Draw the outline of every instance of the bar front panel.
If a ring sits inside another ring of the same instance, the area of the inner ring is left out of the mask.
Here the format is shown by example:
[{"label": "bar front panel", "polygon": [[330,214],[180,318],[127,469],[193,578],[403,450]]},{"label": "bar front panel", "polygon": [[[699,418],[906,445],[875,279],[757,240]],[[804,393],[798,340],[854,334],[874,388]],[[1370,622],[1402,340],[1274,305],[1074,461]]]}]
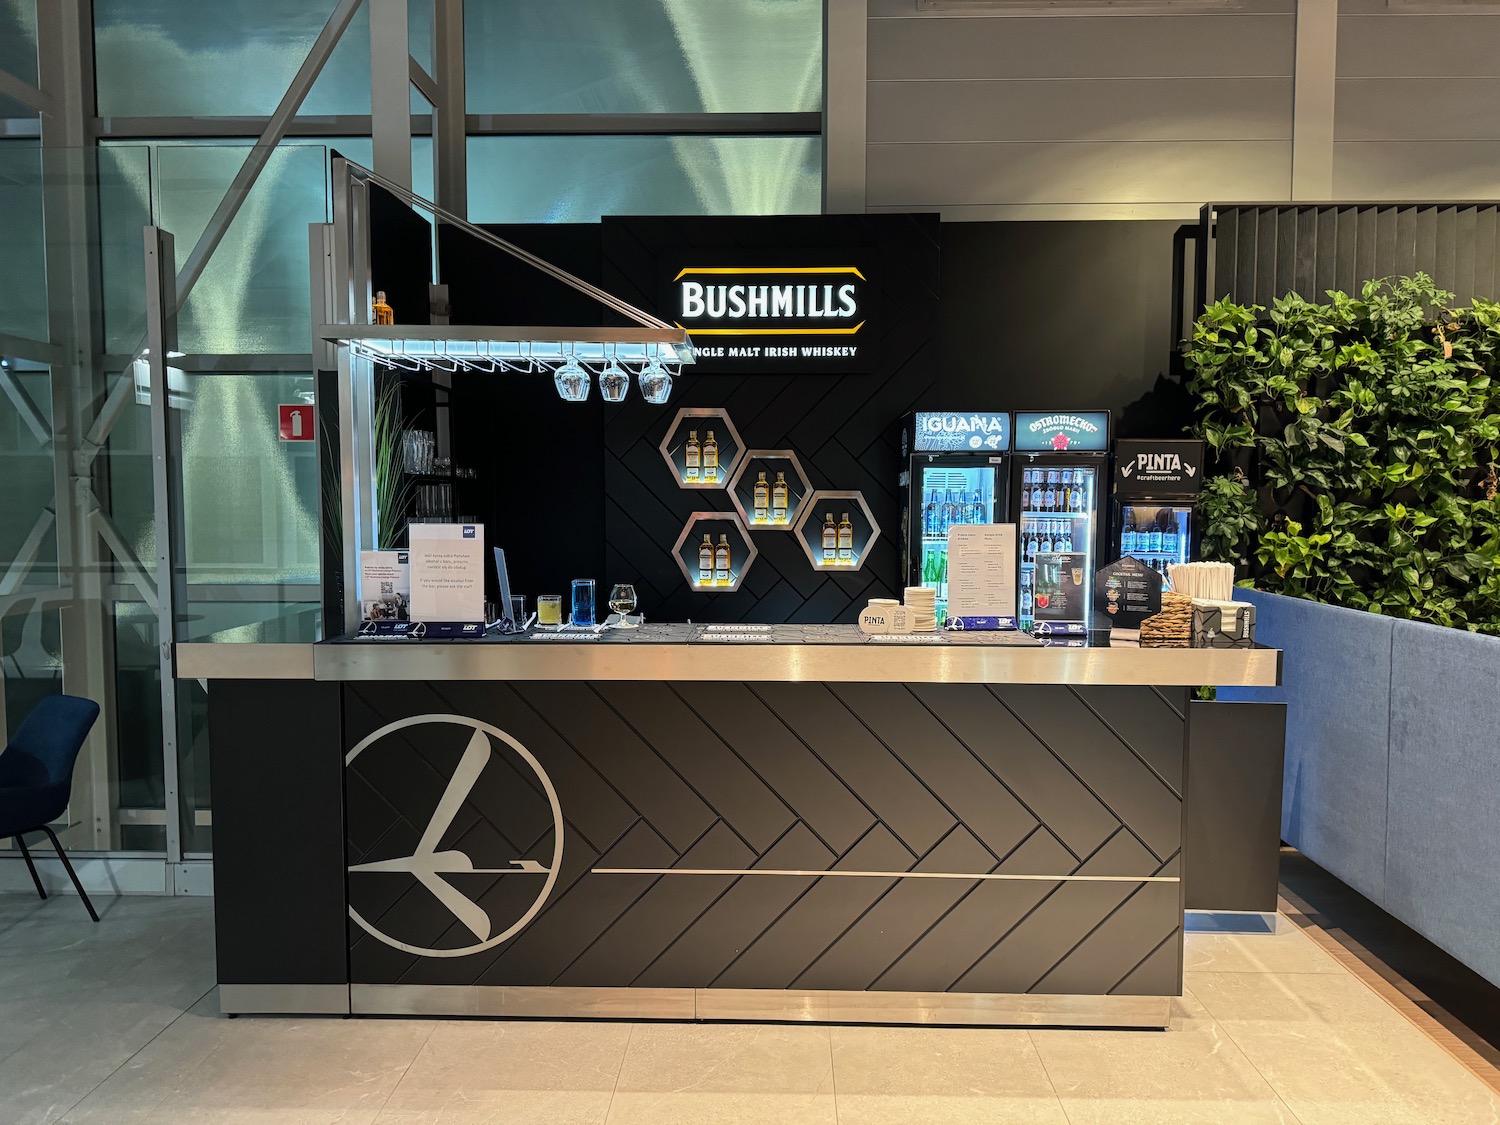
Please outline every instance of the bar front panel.
[{"label": "bar front panel", "polygon": [[1152,996],[1181,992],[1182,717],[1171,696],[1146,687],[785,682],[534,681],[522,682],[369,682],[344,684],[350,979],[357,985],[806,990]]}]

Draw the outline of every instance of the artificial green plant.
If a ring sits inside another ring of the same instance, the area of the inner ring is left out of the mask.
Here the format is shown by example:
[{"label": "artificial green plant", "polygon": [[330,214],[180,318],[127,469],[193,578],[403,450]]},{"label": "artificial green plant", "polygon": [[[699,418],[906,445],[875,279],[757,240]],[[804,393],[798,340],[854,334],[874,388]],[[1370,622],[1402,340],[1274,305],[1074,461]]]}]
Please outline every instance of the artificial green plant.
[{"label": "artificial green plant", "polygon": [[1214,454],[1218,470],[1205,481],[1203,556],[1237,563],[1259,589],[1407,618],[1500,634],[1500,506],[1496,500],[1500,435],[1500,304],[1478,299],[1462,310],[1425,275],[1366,283],[1357,298],[1335,290],[1323,304],[1290,294],[1266,308],[1217,301],[1198,320],[1184,351],[1201,412],[1195,428]]}]

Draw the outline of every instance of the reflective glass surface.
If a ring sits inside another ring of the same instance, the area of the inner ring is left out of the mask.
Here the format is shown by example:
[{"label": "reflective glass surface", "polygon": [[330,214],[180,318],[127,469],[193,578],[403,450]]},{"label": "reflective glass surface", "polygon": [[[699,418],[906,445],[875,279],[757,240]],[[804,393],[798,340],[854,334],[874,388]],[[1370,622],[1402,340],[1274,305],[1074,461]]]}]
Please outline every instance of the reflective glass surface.
[{"label": "reflective glass surface", "polygon": [[464,6],[468,113],[813,112],[821,107],[822,61],[822,4],[817,0],[575,0],[565,3],[532,3],[525,0],[491,0]]},{"label": "reflective glass surface", "polygon": [[37,340],[48,340],[46,276],[43,225],[43,202],[40,142],[33,138],[0,139],[0,259],[5,265],[0,270],[0,332]]},{"label": "reflective glass surface", "polygon": [[36,5],[49,0],[0,0],[0,68],[29,84],[36,85],[38,79]]},{"label": "reflective glass surface", "polygon": [[817,137],[534,136],[530,137],[471,137],[468,143],[469,218],[477,222],[595,222],[604,215],[682,214],[782,214],[815,213],[821,209],[821,144]]}]

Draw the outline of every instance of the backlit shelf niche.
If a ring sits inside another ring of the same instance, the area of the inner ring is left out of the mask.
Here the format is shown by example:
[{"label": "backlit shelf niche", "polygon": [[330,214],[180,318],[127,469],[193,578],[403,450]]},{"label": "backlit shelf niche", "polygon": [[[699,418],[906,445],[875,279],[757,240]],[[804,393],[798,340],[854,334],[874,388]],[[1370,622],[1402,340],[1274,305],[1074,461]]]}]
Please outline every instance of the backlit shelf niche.
[{"label": "backlit shelf niche", "polygon": [[[751,531],[794,531],[804,504],[813,491],[809,481],[795,453],[790,450],[751,450],[746,452],[728,487],[731,501]],[[787,489],[787,505],[782,519],[776,520],[775,487],[778,473],[784,476]],[[766,474],[767,508],[764,518],[758,518],[755,492],[761,472]]]},{"label": "backlit shelf niche", "polygon": [[[659,448],[680,488],[725,490],[744,453],[744,443],[725,410],[712,408],[683,408],[678,411]],[[717,470],[709,477],[702,464],[701,446],[707,441],[710,430],[717,445]],[[700,463],[695,476],[688,464],[687,451],[692,432],[696,432],[700,448]]]},{"label": "backlit shelf niche", "polygon": [[[862,494],[857,491],[819,490],[811,494],[796,525],[797,538],[814,569],[829,572],[857,572],[864,567],[871,548],[880,536],[880,530]],[[836,541],[831,559],[824,556],[823,531],[826,516],[831,514],[836,529],[844,513],[848,514],[852,530],[852,558],[840,558]]]},{"label": "backlit shelf niche", "polygon": [[[738,590],[758,554],[745,525],[737,512],[693,512],[673,548],[673,554],[690,588],[703,593],[731,593]],[[722,537],[727,537],[730,550],[728,581],[722,581],[711,571],[705,583],[700,567],[700,551],[706,534],[716,552]]]}]

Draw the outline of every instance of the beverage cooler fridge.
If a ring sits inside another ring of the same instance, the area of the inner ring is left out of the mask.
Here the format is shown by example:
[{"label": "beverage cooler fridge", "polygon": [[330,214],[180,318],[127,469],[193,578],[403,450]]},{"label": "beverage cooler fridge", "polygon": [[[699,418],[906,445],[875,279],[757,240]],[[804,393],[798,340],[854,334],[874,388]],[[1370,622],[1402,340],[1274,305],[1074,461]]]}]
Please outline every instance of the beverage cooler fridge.
[{"label": "beverage cooler fridge", "polygon": [[1079,635],[1091,628],[1093,579],[1106,546],[1103,505],[1109,445],[1109,412],[1016,412],[1014,420],[1011,508],[1016,514],[1018,567],[1017,606],[1022,628],[1050,634]]},{"label": "beverage cooler fridge", "polygon": [[1007,469],[1011,419],[1007,413],[963,412],[918,412],[905,418],[902,440],[903,462],[903,567],[906,585],[935,588],[938,623],[944,620],[947,600],[947,532],[956,524],[985,524],[1009,522]]},{"label": "beverage cooler fridge", "polygon": [[1123,440],[1117,443],[1114,469],[1113,558],[1131,556],[1167,576],[1171,565],[1195,560],[1199,539],[1195,508],[1201,488],[1205,443],[1193,440]]}]

